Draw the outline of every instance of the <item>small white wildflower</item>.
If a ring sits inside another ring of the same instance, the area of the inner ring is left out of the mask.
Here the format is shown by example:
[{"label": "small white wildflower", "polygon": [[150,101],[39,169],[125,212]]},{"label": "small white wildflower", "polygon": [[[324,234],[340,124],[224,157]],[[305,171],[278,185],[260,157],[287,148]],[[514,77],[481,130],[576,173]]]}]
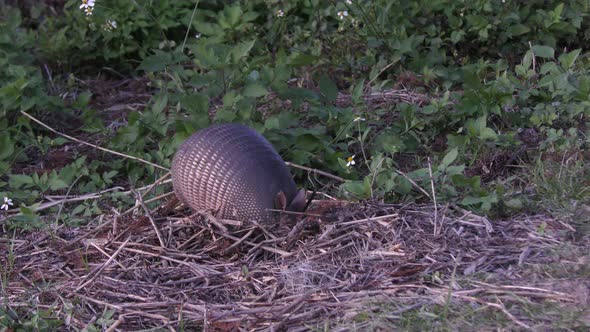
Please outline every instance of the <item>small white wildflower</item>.
[{"label": "small white wildflower", "polygon": [[13,206],[12,200],[7,197],[4,197],[4,203],[0,206],[0,210],[6,210],[6,212],[9,208],[9,206]]},{"label": "small white wildflower", "polygon": [[340,11],[337,13],[337,17],[338,16],[340,20],[342,20],[346,17],[348,16],[348,12],[346,11]]},{"label": "small white wildflower", "polygon": [[104,30],[111,31],[117,28],[117,22],[113,20],[107,20],[103,26]]},{"label": "small white wildflower", "polygon": [[195,36],[196,39],[200,39],[202,35],[201,33],[197,33]]},{"label": "small white wildflower", "polygon": [[366,121],[366,119],[362,117],[358,116],[360,117],[356,117],[353,121],[353,122]]},{"label": "small white wildflower", "polygon": [[283,10],[280,9],[276,11],[277,18],[278,17],[284,17],[285,14]]},{"label": "small white wildflower", "polygon": [[92,8],[95,6],[95,0],[82,0],[82,3],[79,8],[81,9],[85,9]]},{"label": "small white wildflower", "polygon": [[355,160],[354,162],[355,155],[353,155],[347,158],[347,162],[346,166],[349,167],[355,165]]},{"label": "small white wildflower", "polygon": [[89,8],[85,8],[84,10],[87,16],[88,16],[92,15],[93,11],[93,7],[87,7]]},{"label": "small white wildflower", "polygon": [[351,5],[352,5],[352,0],[346,0],[346,4]]}]

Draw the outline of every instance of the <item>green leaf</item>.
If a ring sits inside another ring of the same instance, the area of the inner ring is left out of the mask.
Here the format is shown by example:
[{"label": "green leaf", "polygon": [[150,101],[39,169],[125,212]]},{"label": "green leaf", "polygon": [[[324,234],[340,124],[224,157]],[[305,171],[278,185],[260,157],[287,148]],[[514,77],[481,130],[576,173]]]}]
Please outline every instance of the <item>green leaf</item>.
[{"label": "green leaf", "polygon": [[486,128],[482,128],[479,135],[479,138],[483,140],[492,139],[496,139],[497,137],[497,135],[494,130],[488,127],[484,127]]},{"label": "green leaf", "polygon": [[305,134],[303,135],[297,136],[295,140],[295,146],[305,151],[313,151],[317,149],[321,144],[321,141],[315,136],[311,134]]},{"label": "green leaf", "polygon": [[53,170],[48,180],[49,188],[53,191],[54,191],[62,189],[69,187],[67,183],[61,179],[60,179],[55,170]]},{"label": "green leaf", "polygon": [[198,20],[194,20],[193,24],[198,32],[203,34],[206,35],[211,36],[216,35],[222,33],[223,29],[218,25],[214,23],[202,22]]},{"label": "green leaf", "polygon": [[257,83],[248,83],[245,87],[243,91],[243,95],[247,97],[259,97],[264,96],[268,94],[268,90],[264,87],[261,85]]},{"label": "green leaf", "polygon": [[260,15],[256,12],[249,11],[249,12],[244,13],[241,18],[242,20],[242,22],[249,22],[254,20]]},{"label": "green leaf", "polygon": [[147,72],[154,72],[163,71],[168,65],[172,63],[172,54],[168,53],[157,50],[156,49],[155,54],[149,56],[144,59],[138,68],[139,70],[143,70]]},{"label": "green leaf", "polygon": [[107,172],[103,172],[103,177],[102,175],[104,182],[108,185],[109,185],[113,183],[112,178],[114,177],[119,173],[117,172],[119,171],[114,170]]},{"label": "green leaf", "polygon": [[338,90],[336,84],[329,78],[325,75],[322,75],[319,82],[319,87],[321,92],[328,101],[335,101],[338,95]]},{"label": "green leaf", "polygon": [[265,129],[280,129],[280,122],[278,117],[272,117],[267,119],[266,120],[264,126]]},{"label": "green leaf", "polygon": [[194,60],[197,65],[206,69],[213,69],[220,65],[220,59],[215,53],[214,49],[209,46],[198,44],[200,45],[191,45],[190,48],[196,58]]},{"label": "green leaf", "polygon": [[518,198],[514,198],[505,202],[506,206],[507,206],[513,209],[521,209],[523,206],[522,200],[521,200]]},{"label": "green leaf", "polygon": [[155,102],[153,106],[152,107],[153,112],[159,113],[162,112],[167,105],[168,101],[168,96],[164,94],[157,97]]},{"label": "green leaf", "polygon": [[224,16],[227,22],[231,27],[235,26],[239,22],[242,11],[240,6],[238,5],[226,5],[224,8]]},{"label": "green leaf", "polygon": [[559,57],[559,61],[562,66],[566,69],[571,69],[578,57],[581,51],[581,49],[577,49],[570,52],[563,54]]},{"label": "green leaf", "polygon": [[26,188],[30,188],[33,184],[34,182],[31,176],[27,175],[23,175],[17,174],[15,175],[9,175],[9,184],[12,189],[18,189],[22,187]]},{"label": "green leaf", "polygon": [[370,189],[370,181],[368,181],[368,177],[367,177],[362,181],[347,181],[347,182],[343,184],[343,188],[347,191],[356,196],[360,198],[366,198],[370,197],[371,190]]},{"label": "green leaf", "polygon": [[3,16],[3,20],[7,20],[4,23],[7,27],[6,31],[16,30],[21,24],[22,20],[21,13],[17,8],[12,8],[9,6],[7,7],[12,9],[11,10]]},{"label": "green leaf", "polygon": [[121,141],[121,143],[126,144],[130,144],[135,143],[139,135],[139,129],[138,125],[127,125],[129,126],[121,127],[121,128],[117,134],[118,137]]},{"label": "green leaf", "polygon": [[232,58],[234,62],[236,62],[242,58],[248,55],[248,54],[254,45],[256,41],[255,39],[250,41],[242,42],[234,46],[231,52],[232,52]]},{"label": "green leaf", "polygon": [[531,68],[533,61],[533,52],[530,51],[532,50],[528,50],[525,54],[524,59],[523,57],[522,66],[525,68],[523,69],[527,69]]},{"label": "green leaf", "polygon": [[307,54],[302,54],[300,53],[293,57],[289,63],[292,66],[297,66],[295,67],[310,65],[315,64],[318,62],[319,58],[318,56],[315,56]]},{"label": "green leaf", "polygon": [[352,95],[352,100],[356,103],[362,102],[363,101],[362,98],[363,96],[365,79],[361,79],[356,85],[353,90]]},{"label": "green leaf", "polygon": [[465,34],[466,33],[462,30],[456,30],[458,31],[453,31],[451,34],[451,40],[454,45],[462,40]]},{"label": "green leaf", "polygon": [[461,174],[465,169],[465,165],[456,165],[454,166],[450,166],[446,168],[446,173],[452,176],[452,175]]},{"label": "green leaf", "polygon": [[540,45],[534,45],[533,47],[533,51],[536,56],[544,58],[554,58],[554,54],[555,52],[553,48],[548,46]]},{"label": "green leaf", "polygon": [[441,166],[442,166],[445,168],[446,168],[452,164],[456,159],[458,155],[458,149],[456,148],[454,148],[446,154],[442,161]]},{"label": "green leaf", "polygon": [[79,108],[86,107],[89,103],[92,96],[92,93],[88,92],[84,92],[79,95],[78,96],[74,105]]},{"label": "green leaf", "polygon": [[198,93],[185,95],[181,98],[181,106],[188,111],[191,115],[195,116],[208,115],[209,107],[209,98],[203,94]]},{"label": "green leaf", "polygon": [[507,29],[508,33],[512,36],[517,36],[525,34],[531,31],[530,28],[522,24],[515,24],[517,25],[513,25]]},{"label": "green leaf", "polygon": [[318,95],[313,91],[308,89],[303,88],[299,88],[295,87],[297,88],[289,88],[282,90],[281,90],[279,94],[281,98],[286,99],[296,99],[303,100],[307,99],[309,100],[318,99]]},{"label": "green leaf", "polygon": [[2,160],[7,159],[13,155],[14,149],[14,144],[12,141],[8,132],[0,132],[0,160]]},{"label": "green leaf", "polygon": [[563,11],[564,5],[565,4],[561,3],[557,5],[553,12],[556,17],[560,17]]}]

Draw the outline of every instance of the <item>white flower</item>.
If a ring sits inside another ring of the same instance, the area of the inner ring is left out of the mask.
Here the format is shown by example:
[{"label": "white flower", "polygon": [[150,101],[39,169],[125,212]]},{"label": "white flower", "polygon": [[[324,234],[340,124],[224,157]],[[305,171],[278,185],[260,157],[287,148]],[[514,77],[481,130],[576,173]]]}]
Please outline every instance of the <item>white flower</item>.
[{"label": "white flower", "polygon": [[84,9],[93,8],[95,5],[95,0],[82,0],[82,4],[80,5],[80,9]]},{"label": "white flower", "polygon": [[283,10],[279,9],[276,13],[277,17],[284,17],[285,14]]},{"label": "white flower", "polygon": [[197,39],[201,38],[202,34],[201,33],[197,33],[195,36],[196,40]]},{"label": "white flower", "polygon": [[358,116],[360,117],[356,117],[353,121],[353,122],[366,121],[366,119],[362,117]]},{"label": "white flower", "polygon": [[353,155],[349,157],[345,160],[347,160],[347,164],[345,165],[348,167],[355,165],[355,160],[354,162],[355,155]]},{"label": "white flower", "polygon": [[352,0],[346,0],[346,4],[351,5],[352,5]]},{"label": "white flower", "polygon": [[104,30],[110,31],[117,28],[117,22],[113,20],[107,20],[103,26],[104,28]]},{"label": "white flower", "polygon": [[346,11],[340,11],[337,13],[337,17],[338,16],[340,20],[342,20],[346,17],[348,16],[348,12]]},{"label": "white flower", "polygon": [[83,9],[85,12],[87,16],[92,15],[93,9],[95,5],[95,0],[82,0],[82,4],[80,5],[80,9]]},{"label": "white flower", "polygon": [[4,205],[3,203],[0,207],[0,210],[8,210],[9,206],[13,206],[12,200],[7,197],[4,197]]}]

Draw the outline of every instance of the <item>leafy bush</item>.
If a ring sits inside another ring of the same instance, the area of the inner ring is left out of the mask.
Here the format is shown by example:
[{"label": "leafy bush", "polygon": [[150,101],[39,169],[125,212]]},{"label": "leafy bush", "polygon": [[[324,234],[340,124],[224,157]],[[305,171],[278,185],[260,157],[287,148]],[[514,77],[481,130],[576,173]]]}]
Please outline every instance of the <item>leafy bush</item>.
[{"label": "leafy bush", "polygon": [[[137,185],[154,180],[160,173],[154,167],[100,153],[94,158],[85,158],[88,152],[76,151],[69,164],[38,174],[22,167],[68,143],[41,129],[19,112],[24,110],[69,133],[108,137],[101,142],[106,147],[166,166],[179,143],[191,133],[214,122],[244,122],[263,132],[288,161],[332,172],[349,180],[340,187],[341,195],[360,198],[374,197],[396,202],[431,200],[454,202],[482,213],[509,212],[520,207],[518,199],[505,194],[521,184],[507,166],[520,162],[522,167],[533,167],[535,154],[587,148],[590,84],[587,55],[583,51],[590,35],[586,1],[561,2],[555,1],[413,1],[381,0],[372,2],[299,0],[289,2],[265,1],[237,1],[227,5],[216,1],[200,1],[197,8],[192,1],[122,1],[100,0],[88,17],[80,8],[80,1],[68,1],[52,15],[49,7],[29,8],[23,21],[18,10],[2,4],[0,31],[0,171],[0,196],[12,197],[23,206],[30,205],[52,192],[93,192],[119,183]],[[145,91],[153,95],[144,109],[126,112],[123,125],[113,126],[92,104],[92,90],[80,94],[80,77],[99,75],[142,75],[150,79]],[[365,97],[402,88],[425,95],[417,102],[386,102],[376,106]],[[102,210],[99,205],[84,202],[63,219],[75,223]],[[35,219],[32,210],[24,210],[24,221]],[[302,181],[305,173],[296,171]],[[76,130],[74,123],[84,124]]]}]

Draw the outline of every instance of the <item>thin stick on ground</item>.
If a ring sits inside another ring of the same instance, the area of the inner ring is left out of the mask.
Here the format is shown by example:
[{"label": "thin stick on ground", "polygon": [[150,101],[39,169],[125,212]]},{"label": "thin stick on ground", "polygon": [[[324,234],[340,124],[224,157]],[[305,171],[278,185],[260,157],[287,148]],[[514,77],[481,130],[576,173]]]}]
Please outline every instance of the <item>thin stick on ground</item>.
[{"label": "thin stick on ground", "polygon": [[87,280],[77,287],[73,292],[77,292],[88,285],[89,284],[106,268],[107,268],[128,243],[130,239],[127,239],[124,243],[120,245],[118,249],[111,255],[107,261],[88,275],[88,280]]},{"label": "thin stick on ground", "polygon": [[21,113],[40,125],[44,127],[54,133],[61,136],[73,141],[92,147],[99,150],[119,156],[129,159],[138,161],[152,166],[169,172],[169,169],[165,167],[159,165],[140,158],[118,152],[95,145],[81,140],[60,132],[52,128],[34,117],[23,111],[20,111]]},{"label": "thin stick on ground", "polygon": [[292,163],[293,162],[285,162],[286,165],[292,167],[301,169],[309,172],[316,173],[323,176],[336,180],[340,182],[345,182],[346,180],[345,179],[335,175],[316,169],[311,168],[304,166]]},{"label": "thin stick on ground", "polygon": [[531,327],[518,319],[512,314],[501,304],[490,302],[477,298],[474,297],[455,294],[451,296],[458,298],[474,302],[480,303],[486,306],[500,310],[503,313],[511,320],[516,324],[526,329],[530,329]]},{"label": "thin stick on ground", "polygon": [[156,234],[161,247],[166,249],[166,246],[161,233],[152,216],[151,213],[145,204],[142,197],[139,193],[136,192],[135,195],[138,202],[144,210],[145,214],[149,220]]},{"label": "thin stick on ground", "polygon": [[396,169],[395,172],[401,175],[406,179],[417,189],[430,199],[431,197],[429,193],[427,192],[417,184],[414,180],[409,177],[404,173],[401,171]]},{"label": "thin stick on ground", "polygon": [[436,237],[439,233],[438,220],[438,211],[436,195],[434,181],[432,169],[431,160],[429,156],[428,159],[428,167],[431,186],[432,196],[434,208],[434,234]]}]

